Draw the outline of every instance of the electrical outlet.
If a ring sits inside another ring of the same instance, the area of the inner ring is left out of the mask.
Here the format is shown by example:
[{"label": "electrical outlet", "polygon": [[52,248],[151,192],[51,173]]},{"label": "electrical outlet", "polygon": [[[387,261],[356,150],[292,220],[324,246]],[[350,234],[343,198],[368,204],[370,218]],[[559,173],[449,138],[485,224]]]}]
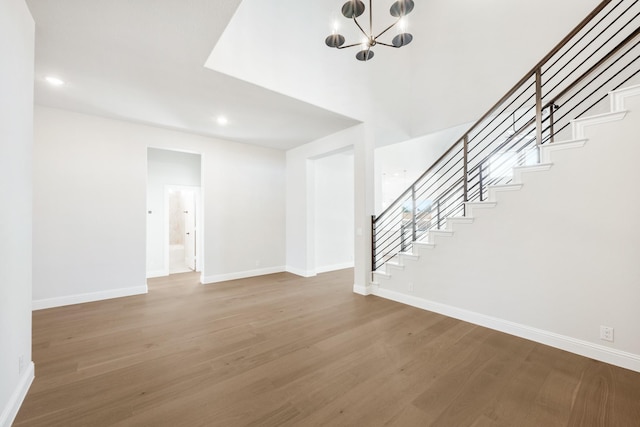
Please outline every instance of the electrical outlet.
[{"label": "electrical outlet", "polygon": [[600,339],[603,340],[613,342],[614,340],[614,328],[612,327],[600,325]]},{"label": "electrical outlet", "polygon": [[409,282],[408,285],[408,289],[411,293],[412,292],[414,291],[414,287],[413,282]]}]

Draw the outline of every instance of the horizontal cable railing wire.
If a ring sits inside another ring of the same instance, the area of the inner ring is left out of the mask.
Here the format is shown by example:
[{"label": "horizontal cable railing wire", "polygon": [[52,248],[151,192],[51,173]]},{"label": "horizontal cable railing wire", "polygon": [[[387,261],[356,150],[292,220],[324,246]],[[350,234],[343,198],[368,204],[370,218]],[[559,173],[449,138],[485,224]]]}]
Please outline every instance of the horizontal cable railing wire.
[{"label": "horizontal cable railing wire", "polygon": [[512,182],[513,167],[539,163],[539,146],[565,136],[572,120],[599,109],[610,91],[617,89],[640,74],[640,0],[604,0],[568,35],[489,110],[397,199],[379,215],[372,218],[373,247],[372,252],[372,267],[374,271],[401,252],[409,251],[415,241],[421,240],[430,230],[445,229],[448,218],[465,215],[465,202],[486,200],[488,187]]},{"label": "horizontal cable railing wire", "polygon": [[454,214],[452,194],[456,185],[460,186],[462,181],[456,173],[463,163],[462,148],[455,145],[444,154],[436,164],[438,167],[427,170],[415,184],[404,192],[397,200],[386,209],[384,215],[380,215],[373,225],[373,236],[379,262],[383,263],[387,261],[397,253],[409,250],[413,242],[423,236],[429,230],[444,227],[445,214]]}]

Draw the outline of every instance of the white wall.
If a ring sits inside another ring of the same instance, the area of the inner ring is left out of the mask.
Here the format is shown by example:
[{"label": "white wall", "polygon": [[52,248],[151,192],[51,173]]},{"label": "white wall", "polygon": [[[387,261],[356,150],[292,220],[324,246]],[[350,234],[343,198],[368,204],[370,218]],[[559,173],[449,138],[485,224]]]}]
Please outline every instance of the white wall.
[{"label": "white wall", "polygon": [[199,187],[201,183],[201,158],[200,154],[187,153],[160,149],[148,148],[147,181],[147,277],[169,275],[169,266],[166,259],[166,224],[165,187],[171,185]]},{"label": "white wall", "polygon": [[34,24],[24,0],[3,0],[0,4],[0,105],[0,198],[2,205],[0,212],[0,426],[10,426],[33,378],[34,370],[31,361],[31,329],[32,187],[33,94],[34,64]]},{"label": "white wall", "polygon": [[353,152],[349,151],[320,158],[315,160],[314,171],[315,242],[315,268],[317,272],[324,272],[344,268],[353,267],[354,253],[354,159]]},{"label": "white wall", "polygon": [[[629,99],[625,108],[631,111],[624,120],[585,128],[588,143],[583,148],[554,152],[551,160],[554,166],[548,171],[525,174],[521,191],[497,193],[497,206],[492,209],[473,210],[474,223],[454,226],[454,236],[435,239],[436,248],[420,251],[421,259],[417,262],[407,260],[405,270],[393,270],[391,280],[381,279],[377,294],[492,327],[640,371],[640,262],[640,222],[640,194],[637,188],[640,177],[637,160],[640,155],[640,95]],[[610,343],[599,339],[599,325],[615,327],[615,341]]]},{"label": "white wall", "polygon": [[168,130],[37,106],[35,111],[34,180],[34,303],[38,308],[143,292],[146,288],[146,168],[148,147],[180,150],[202,154],[202,193],[204,208],[204,243],[203,282],[211,282],[284,269],[284,210],[285,206],[284,153],[280,151],[214,139]]}]

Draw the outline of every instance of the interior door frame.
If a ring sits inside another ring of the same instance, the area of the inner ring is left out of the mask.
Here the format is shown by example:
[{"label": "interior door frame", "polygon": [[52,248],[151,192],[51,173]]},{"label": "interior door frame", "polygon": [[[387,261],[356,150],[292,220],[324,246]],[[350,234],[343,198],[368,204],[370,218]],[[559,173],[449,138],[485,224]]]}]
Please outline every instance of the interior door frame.
[{"label": "interior door frame", "polygon": [[170,225],[169,194],[170,191],[176,191],[189,190],[194,192],[196,205],[195,210],[195,231],[196,247],[195,262],[196,272],[201,272],[202,268],[203,240],[201,233],[202,229],[202,197],[201,186],[171,185],[164,185],[164,192],[164,262],[166,270],[169,275],[170,267]]}]

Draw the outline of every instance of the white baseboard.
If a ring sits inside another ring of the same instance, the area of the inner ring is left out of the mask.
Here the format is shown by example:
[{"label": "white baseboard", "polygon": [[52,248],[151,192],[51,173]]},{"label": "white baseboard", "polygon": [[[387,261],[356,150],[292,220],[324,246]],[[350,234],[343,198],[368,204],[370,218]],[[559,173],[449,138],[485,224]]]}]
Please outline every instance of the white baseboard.
[{"label": "white baseboard", "polygon": [[361,286],[363,285],[354,284],[353,287],[353,292],[357,294],[364,295],[364,296],[369,295],[373,293],[370,286]]},{"label": "white baseboard", "polygon": [[350,268],[354,268],[354,262],[352,261],[350,262],[337,264],[319,267],[316,267],[316,273],[320,274],[321,273],[329,272],[339,270]]},{"label": "white baseboard", "polygon": [[202,284],[208,284],[221,282],[226,281],[246,278],[270,274],[284,272],[286,267],[280,266],[276,267],[272,267],[250,270],[239,272],[230,273],[214,275],[210,276],[202,276],[201,280]]},{"label": "white baseboard", "polygon": [[144,294],[148,293],[148,288],[146,284],[144,286],[116,289],[104,291],[66,296],[47,299],[35,300],[32,303],[32,310],[38,310],[69,305],[96,301],[129,296]]},{"label": "white baseboard", "polygon": [[0,427],[10,427],[14,420],[23,402],[34,379],[34,363],[30,361],[20,378],[17,387],[11,395],[10,398],[5,407],[0,415]]},{"label": "white baseboard", "polygon": [[285,271],[303,277],[312,277],[316,276],[316,272],[313,270],[305,270],[299,269],[295,267],[287,266]]},{"label": "white baseboard", "polygon": [[170,274],[168,270],[157,270],[155,271],[150,271],[146,273],[146,279],[160,277],[165,277],[169,275]]},{"label": "white baseboard", "polygon": [[567,336],[562,335],[471,311],[431,301],[421,298],[373,286],[371,293],[377,296],[448,316],[499,331],[564,350],[607,363],[635,371],[640,373],[640,355],[626,352]]}]

